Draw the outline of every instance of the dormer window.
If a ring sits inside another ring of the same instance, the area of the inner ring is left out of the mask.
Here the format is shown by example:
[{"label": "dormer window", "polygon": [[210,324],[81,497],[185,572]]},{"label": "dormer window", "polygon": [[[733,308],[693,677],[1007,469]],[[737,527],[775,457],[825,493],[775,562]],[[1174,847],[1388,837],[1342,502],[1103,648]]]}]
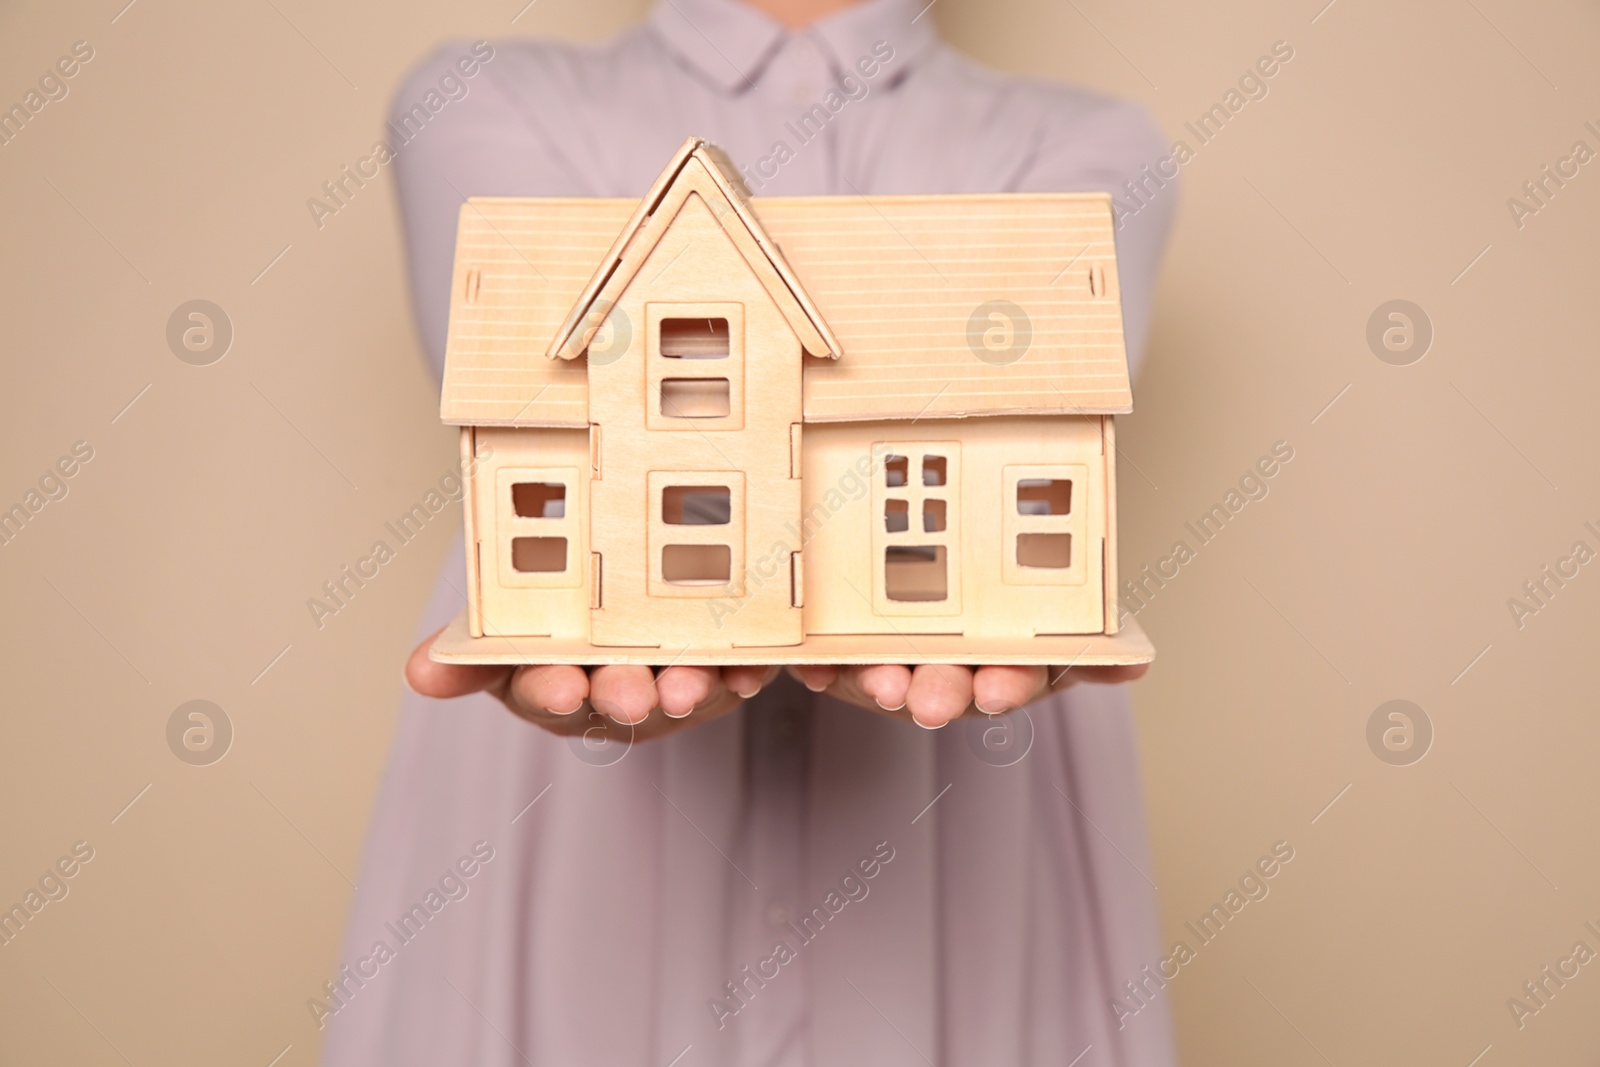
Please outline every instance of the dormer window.
[{"label": "dormer window", "polygon": [[647,361],[646,426],[651,429],[700,431],[743,428],[743,305],[731,303],[652,303],[647,304]]}]

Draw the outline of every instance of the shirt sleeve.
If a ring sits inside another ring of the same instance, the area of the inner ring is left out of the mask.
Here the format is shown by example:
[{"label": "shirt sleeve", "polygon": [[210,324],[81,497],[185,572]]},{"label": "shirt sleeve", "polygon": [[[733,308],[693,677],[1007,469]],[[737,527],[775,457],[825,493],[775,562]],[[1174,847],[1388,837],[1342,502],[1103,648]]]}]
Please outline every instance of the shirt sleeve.
[{"label": "shirt sleeve", "polygon": [[[1074,95],[1075,99],[1051,109],[1043,121],[1040,142],[1015,186],[1021,192],[1105,191],[1114,197],[1118,267],[1127,347],[1132,370],[1137,373],[1148,332],[1152,301],[1161,255],[1171,229],[1179,195],[1175,166],[1166,167],[1174,177],[1162,178],[1158,164],[1169,154],[1160,130],[1142,104]],[[1124,183],[1135,182],[1135,196]]]},{"label": "shirt sleeve", "polygon": [[548,46],[481,42],[448,43],[417,65],[397,89],[384,139],[391,146],[406,252],[411,296],[419,333],[436,380],[442,379],[456,228],[461,207],[469,196],[586,195],[583,175],[567,162],[540,106],[561,101],[561,65],[548,55]]}]

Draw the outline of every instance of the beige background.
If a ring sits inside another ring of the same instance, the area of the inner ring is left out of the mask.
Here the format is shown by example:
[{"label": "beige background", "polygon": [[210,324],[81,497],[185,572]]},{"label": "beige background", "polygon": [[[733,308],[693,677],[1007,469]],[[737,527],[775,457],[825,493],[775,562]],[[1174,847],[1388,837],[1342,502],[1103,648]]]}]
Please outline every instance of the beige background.
[{"label": "beige background", "polygon": [[[1590,564],[1519,630],[1505,602],[1600,523],[1594,307],[1600,163],[1590,164],[1519,230],[1505,201],[1600,122],[1596,9],[1573,0],[1531,8],[1504,0],[1207,4],[944,0],[929,14],[959,46],[993,65],[1141,98],[1175,137],[1280,39],[1296,56],[1185,170],[1184,206],[1163,279],[1152,348],[1122,440],[1124,566],[1152,564],[1279,439],[1296,458],[1140,612],[1162,655],[1136,693],[1165,941],[1169,944],[1280,839],[1296,859],[1167,989],[1188,1064],[1594,1064],[1600,1052],[1600,964],[1590,964],[1519,1031],[1505,1001],[1600,923],[1594,646],[1600,630],[1600,564]],[[96,856],[0,956],[0,1058],[12,1062],[310,1065],[318,1039],[304,1005],[330,971],[399,695],[398,664],[457,520],[432,526],[319,632],[304,603],[453,464],[406,312],[392,186],[371,185],[318,232],[303,203],[375,138],[388,94],[407,64],[444,36],[604,36],[636,15],[640,3],[540,0],[511,25],[520,3],[206,3],[99,0],[91,4],[9,4],[0,14],[0,102],[8,106],[79,38],[97,55],[0,156],[5,387],[0,393],[0,510],[20,500],[50,464],[85,439],[95,457],[0,555],[7,698],[0,758],[0,904],[9,907],[80,839]],[[231,352],[210,368],[179,363],[163,340],[170,311],[195,296],[221,303],[237,328]],[[196,697],[221,704],[237,732],[226,759],[200,769],[174,759],[163,732],[174,707]],[[1436,329],[1427,357],[1405,368],[1379,362],[1363,339],[1371,311],[1393,297],[1420,303]],[[1417,702],[1436,730],[1427,758],[1408,767],[1380,762],[1364,736],[1373,709],[1395,697]]]}]

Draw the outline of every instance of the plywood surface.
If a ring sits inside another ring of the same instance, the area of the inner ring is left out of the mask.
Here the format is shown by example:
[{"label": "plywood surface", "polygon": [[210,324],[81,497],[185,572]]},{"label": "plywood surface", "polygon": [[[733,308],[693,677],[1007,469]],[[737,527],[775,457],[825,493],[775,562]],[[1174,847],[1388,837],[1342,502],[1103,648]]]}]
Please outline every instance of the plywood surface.
[{"label": "plywood surface", "polygon": [[[807,421],[1003,413],[1124,413],[1131,410],[1109,200],[1102,194],[1000,194],[989,196],[930,196],[753,198],[748,206],[781,252],[842,350],[839,360],[808,360],[804,372],[804,415]],[[640,202],[632,199],[472,198],[461,208],[441,416],[448,424],[579,426],[587,421],[588,384],[583,360],[546,360],[545,352]],[[973,337],[1006,325],[990,317],[998,300],[1022,310],[1009,325],[1027,344],[1008,352],[974,348]]]},{"label": "plywood surface", "polygon": [[808,636],[798,645],[778,647],[700,648],[669,644],[654,648],[599,647],[580,640],[530,637],[471,637],[463,611],[436,640],[429,655],[436,661],[461,664],[566,664],[589,665],[624,664],[666,665],[801,664],[951,663],[973,665],[1012,664],[1058,666],[1103,666],[1148,663],[1154,659],[1154,648],[1134,619],[1125,620],[1118,635],[1062,635],[1019,640],[978,640],[955,635],[890,634]]}]

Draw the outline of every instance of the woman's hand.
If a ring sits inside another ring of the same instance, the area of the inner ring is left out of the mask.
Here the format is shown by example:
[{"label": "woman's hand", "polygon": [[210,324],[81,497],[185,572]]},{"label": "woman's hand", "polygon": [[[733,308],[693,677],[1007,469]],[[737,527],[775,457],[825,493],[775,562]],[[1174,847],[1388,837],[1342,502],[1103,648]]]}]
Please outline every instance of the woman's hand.
[{"label": "woman's hand", "polygon": [[975,668],[943,664],[922,664],[914,666],[894,665],[851,666],[817,665],[789,667],[790,673],[810,689],[866,709],[913,721],[927,729],[937,729],[964,715],[995,715],[1010,711],[1079,682],[1116,683],[1139,679],[1148,671],[1148,664],[1101,667],[1084,666],[1068,667],[986,666]]},{"label": "woman's hand", "polygon": [[[643,665],[610,665],[589,669],[564,665],[494,666],[438,663],[427,656],[436,634],[419,644],[405,666],[407,685],[422,696],[446,699],[486,690],[521,718],[563,736],[580,735],[597,727],[594,716],[580,712],[590,709],[618,727],[617,740],[647,740],[720,717],[757,693],[777,675],[777,667],[754,665],[711,667],[671,665],[658,673]],[[1117,683],[1144,676],[1149,665],[1094,667],[963,666],[942,664],[857,666],[813,665],[789,667],[790,673],[809,688],[862,708],[937,729],[964,715],[1004,713],[1078,682]]]},{"label": "woman's hand", "polygon": [[722,667],[669,666],[657,674],[650,666],[612,665],[591,668],[563,665],[496,666],[447,664],[431,660],[427,654],[438,633],[423,641],[411,654],[403,673],[408,687],[423,696],[446,699],[486,690],[521,718],[563,736],[580,735],[602,726],[618,741],[640,741],[662,736],[720,717],[756,693],[776,676],[778,668],[755,665]]}]

